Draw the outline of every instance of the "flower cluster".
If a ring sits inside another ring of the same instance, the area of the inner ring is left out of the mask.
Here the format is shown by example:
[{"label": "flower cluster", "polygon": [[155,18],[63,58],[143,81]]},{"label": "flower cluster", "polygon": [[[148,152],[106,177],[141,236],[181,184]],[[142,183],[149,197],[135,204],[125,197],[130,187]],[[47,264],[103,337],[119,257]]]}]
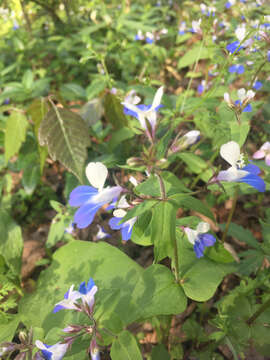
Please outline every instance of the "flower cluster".
[{"label": "flower cluster", "polygon": [[[84,312],[93,322],[93,315],[95,299],[95,295],[98,289],[91,277],[87,283],[83,282],[79,286],[78,290],[74,290],[74,285],[72,285],[68,291],[64,294],[64,299],[55,305],[53,312],[55,313],[63,309],[76,310],[74,311]],[[61,341],[53,345],[48,345],[38,340],[34,343],[40,351],[43,357],[47,360],[61,360],[65,355],[67,351],[75,339],[75,336],[70,336],[65,338]],[[83,330],[88,333],[92,333],[92,338],[90,342],[89,351],[92,360],[99,360],[99,350],[96,341],[96,328],[93,324],[91,332],[88,325],[84,326],[78,325],[69,325],[62,331],[66,333],[81,335]]]}]

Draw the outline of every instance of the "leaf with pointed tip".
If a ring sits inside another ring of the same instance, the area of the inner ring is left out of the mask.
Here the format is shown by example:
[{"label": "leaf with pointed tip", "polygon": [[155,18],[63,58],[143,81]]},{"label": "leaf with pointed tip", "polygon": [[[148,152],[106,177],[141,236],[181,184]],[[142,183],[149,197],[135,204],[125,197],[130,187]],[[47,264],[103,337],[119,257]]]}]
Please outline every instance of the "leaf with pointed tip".
[{"label": "leaf with pointed tip", "polygon": [[5,141],[5,158],[6,164],[10,158],[18,152],[22,144],[25,140],[28,123],[27,119],[24,114],[18,111],[13,111],[8,119],[6,124]]},{"label": "leaf with pointed tip", "polygon": [[104,103],[105,117],[106,118],[108,122],[112,124],[114,128],[119,129],[123,127],[123,126],[127,126],[127,119],[123,112],[123,107],[120,103],[120,102],[116,96],[110,93],[107,93],[105,97]]},{"label": "leaf with pointed tip", "polygon": [[83,170],[87,154],[87,147],[89,143],[88,129],[83,119],[77,114],[66,109],[58,108],[53,104],[53,107],[46,115],[42,121],[39,130],[39,141],[41,146],[46,145],[48,146],[49,153],[53,160],[58,160],[69,170],[77,176],[80,181],[82,181]]}]

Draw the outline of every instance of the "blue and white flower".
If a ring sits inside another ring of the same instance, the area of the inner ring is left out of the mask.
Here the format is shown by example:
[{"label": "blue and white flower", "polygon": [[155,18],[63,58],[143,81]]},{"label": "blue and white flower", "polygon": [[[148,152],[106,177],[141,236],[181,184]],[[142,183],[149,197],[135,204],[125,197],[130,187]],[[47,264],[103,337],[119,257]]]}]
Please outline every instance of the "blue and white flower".
[{"label": "blue and white flower", "polygon": [[203,34],[202,33],[202,31],[200,27],[201,23],[202,20],[200,19],[198,20],[193,20],[192,22],[192,26],[190,31],[193,33]]},{"label": "blue and white flower", "polygon": [[136,34],[134,39],[137,41],[140,40],[144,40],[144,36],[141,30],[138,30],[137,34]]},{"label": "blue and white flower", "polygon": [[253,164],[249,164],[245,165],[244,155],[240,153],[240,148],[239,144],[233,141],[229,142],[221,146],[220,153],[221,157],[231,165],[227,170],[219,172],[215,180],[229,182],[238,182],[245,183],[253,187],[260,192],[265,192],[265,184],[263,180],[258,176],[260,172],[259,168]]},{"label": "blue and white flower", "polygon": [[81,294],[77,291],[74,291],[74,285],[72,285],[69,290],[65,293],[64,298],[65,299],[61,301],[55,305],[53,312],[55,313],[63,309],[77,310],[78,312],[78,305],[77,300],[81,298]]},{"label": "blue and white flower", "polygon": [[86,285],[85,281],[81,283],[79,287],[78,291],[74,290],[74,285],[71,286],[64,296],[64,300],[61,301],[55,305],[53,312],[55,313],[63,309],[68,309],[73,310],[80,311],[80,307],[78,302],[79,298],[85,306],[86,303],[92,312],[95,299],[94,300],[94,296],[98,290],[97,286],[95,285],[94,281],[91,277]]},{"label": "blue and white flower", "polygon": [[91,341],[90,346],[90,350],[91,360],[100,360],[100,354],[99,349],[97,345],[96,340],[94,337]]},{"label": "blue and white flower", "polygon": [[104,228],[102,226],[98,225],[97,224],[98,230],[98,231],[96,235],[95,234],[95,239],[98,240],[100,240],[106,238],[111,237],[111,235],[107,233],[106,232]]},{"label": "blue and white flower", "polygon": [[184,35],[186,31],[186,22],[184,21],[182,21],[179,26],[178,30],[178,34],[180,35]]},{"label": "blue and white flower", "polygon": [[231,73],[235,73],[239,74],[239,75],[244,73],[245,71],[245,69],[243,65],[239,64],[233,64],[235,65],[231,65],[229,68],[229,72]]},{"label": "blue and white flower", "polygon": [[106,166],[99,162],[95,163],[90,161],[86,168],[86,175],[89,181],[92,186],[79,186],[74,189],[71,193],[69,199],[69,205],[79,207],[74,216],[74,222],[78,228],[84,228],[90,225],[94,218],[96,213],[103,205],[111,203],[114,199],[118,197],[123,190],[121,186],[108,187],[104,188],[104,184],[107,177],[108,173]]},{"label": "blue and white flower", "polygon": [[240,105],[240,106],[244,105],[243,109],[241,110],[244,112],[250,112],[252,111],[252,107],[251,104],[247,104],[254,98],[255,94],[255,92],[251,90],[246,91],[244,88],[242,88],[237,91],[237,94],[239,98],[239,99],[235,101],[235,105]]},{"label": "blue and white flower", "polygon": [[119,224],[119,223],[127,213],[125,210],[121,209],[116,209],[113,213],[114,217],[109,220],[109,226],[114,230],[121,230],[121,232],[122,240],[125,241],[129,240],[131,238],[132,232],[133,227],[138,217],[134,217],[130,219],[123,223]]},{"label": "blue and white flower", "polygon": [[204,256],[204,252],[206,247],[209,247],[214,245],[216,241],[215,237],[213,235],[206,233],[210,230],[210,226],[208,223],[204,222],[200,222],[197,227],[196,230],[193,230],[188,227],[184,227],[184,230],[190,243],[192,244],[197,258],[200,258]]},{"label": "blue and white flower", "polygon": [[263,85],[261,81],[256,80],[253,85],[253,88],[258,91],[259,90],[260,90]]},{"label": "blue and white flower", "polygon": [[[160,87],[157,91],[154,97],[153,101],[151,105],[147,105],[141,104],[142,105],[137,105],[140,100],[141,99],[133,94],[129,96],[131,97],[127,99],[122,103],[124,106],[124,114],[129,115],[136,117],[139,121],[142,127],[146,132],[148,137],[153,138],[155,134],[156,125],[157,119],[157,113],[158,109],[162,106],[161,104],[161,99],[163,95],[163,87]],[[147,121],[151,129],[151,133],[149,133],[149,128],[148,130]]]},{"label": "blue and white flower", "polygon": [[69,344],[65,343],[66,344],[62,343],[59,342],[53,345],[49,346],[45,344],[38,340],[35,343],[36,347],[40,349],[42,354],[46,360],[61,360],[64,356],[68,348]]},{"label": "blue and white flower", "polygon": [[229,0],[225,5],[226,8],[228,9],[232,6],[234,5],[236,0]]},{"label": "blue and white flower", "polygon": [[154,34],[150,32],[146,32],[146,37],[145,39],[148,44],[153,44],[155,40]]}]

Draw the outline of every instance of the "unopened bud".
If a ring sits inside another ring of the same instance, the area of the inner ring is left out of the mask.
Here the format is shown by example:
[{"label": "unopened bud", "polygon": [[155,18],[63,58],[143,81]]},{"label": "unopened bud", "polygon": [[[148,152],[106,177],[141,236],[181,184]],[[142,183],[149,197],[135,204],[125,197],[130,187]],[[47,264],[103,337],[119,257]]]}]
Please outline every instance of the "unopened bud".
[{"label": "unopened bud", "polygon": [[21,343],[25,343],[27,339],[27,335],[24,331],[20,331],[19,335],[18,335],[21,342]]},{"label": "unopened bud", "polygon": [[99,349],[98,347],[95,339],[92,339],[90,345],[90,350],[91,360],[100,360],[100,356]]},{"label": "unopened bud", "polygon": [[75,333],[80,332],[83,328],[83,326],[77,325],[69,325],[65,328],[61,330],[64,332],[69,333]]},{"label": "unopened bud", "polygon": [[132,157],[128,159],[127,160],[127,164],[130,166],[140,166],[144,165],[144,163],[142,159],[137,157]]}]

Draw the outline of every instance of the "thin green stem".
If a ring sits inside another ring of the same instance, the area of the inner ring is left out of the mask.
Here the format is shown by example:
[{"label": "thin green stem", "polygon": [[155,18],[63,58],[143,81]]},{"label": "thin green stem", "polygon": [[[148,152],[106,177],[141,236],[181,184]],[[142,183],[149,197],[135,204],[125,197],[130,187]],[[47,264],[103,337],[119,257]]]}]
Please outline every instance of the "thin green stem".
[{"label": "thin green stem", "polygon": [[239,360],[238,356],[233,346],[233,345],[228,337],[226,335],[225,340],[225,342],[229,348],[232,353],[233,357],[234,360]]},{"label": "thin green stem", "polygon": [[[190,88],[192,84],[193,78],[191,77],[189,81],[188,86],[186,90],[182,105],[181,104],[180,114],[183,114],[184,109],[186,101],[187,96]],[[193,70],[193,72],[195,72],[199,61],[203,46],[204,42],[204,40],[202,39],[198,54]]]},{"label": "thin green stem", "polygon": [[222,241],[224,243],[227,236],[228,231],[232,218],[233,215],[235,210],[238,197],[239,187],[238,185],[235,189],[233,201],[233,203],[228,217],[225,229],[223,234],[221,242]]},{"label": "thin green stem", "polygon": [[176,281],[179,285],[180,278],[179,277],[179,266],[178,249],[176,236],[174,236],[174,255],[175,271],[175,275]]},{"label": "thin green stem", "polygon": [[156,174],[157,178],[158,176],[160,187],[160,189],[162,200],[165,200],[166,198],[166,193],[165,186],[163,180],[161,176],[157,171]]},{"label": "thin green stem", "polygon": [[270,305],[270,298],[253,314],[247,321],[247,324],[250,325],[267,309]]}]

